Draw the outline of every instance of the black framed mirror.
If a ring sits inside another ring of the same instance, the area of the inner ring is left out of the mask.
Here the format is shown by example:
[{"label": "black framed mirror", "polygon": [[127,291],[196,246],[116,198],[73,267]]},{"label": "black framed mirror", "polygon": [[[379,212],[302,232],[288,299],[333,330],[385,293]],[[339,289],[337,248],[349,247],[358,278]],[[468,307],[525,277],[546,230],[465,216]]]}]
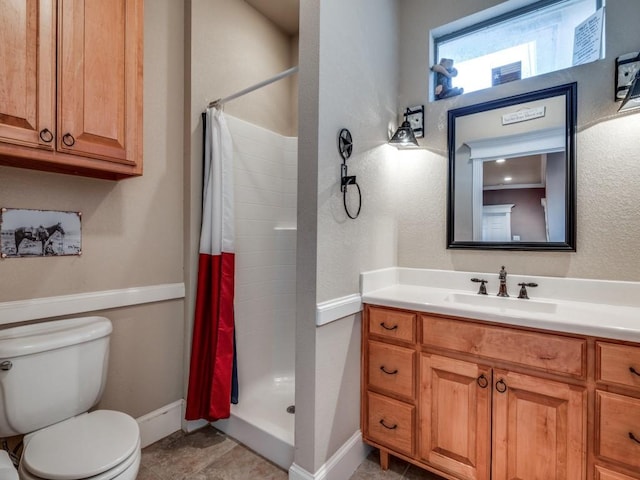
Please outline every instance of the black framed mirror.
[{"label": "black framed mirror", "polygon": [[451,110],[448,114],[449,181],[448,192],[447,241],[448,248],[473,249],[576,251],[576,167],[575,162],[577,109],[577,83],[573,83]]}]

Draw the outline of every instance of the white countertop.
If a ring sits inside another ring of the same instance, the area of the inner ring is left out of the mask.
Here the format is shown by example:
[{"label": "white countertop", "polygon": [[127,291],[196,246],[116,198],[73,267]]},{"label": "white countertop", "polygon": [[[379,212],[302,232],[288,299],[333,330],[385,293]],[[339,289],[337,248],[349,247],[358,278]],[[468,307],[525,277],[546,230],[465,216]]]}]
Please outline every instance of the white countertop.
[{"label": "white countertop", "polygon": [[[362,303],[485,320],[511,325],[630,341],[640,343],[640,292],[640,282],[621,282],[514,275],[507,278],[510,298],[501,298],[496,296],[498,282],[497,274],[489,274],[420,269],[405,269],[400,267],[362,273],[361,278]],[[517,298],[521,282],[538,282],[539,288],[528,288],[530,300]],[[478,285],[469,281],[473,277],[487,278],[488,295],[477,295]]]}]

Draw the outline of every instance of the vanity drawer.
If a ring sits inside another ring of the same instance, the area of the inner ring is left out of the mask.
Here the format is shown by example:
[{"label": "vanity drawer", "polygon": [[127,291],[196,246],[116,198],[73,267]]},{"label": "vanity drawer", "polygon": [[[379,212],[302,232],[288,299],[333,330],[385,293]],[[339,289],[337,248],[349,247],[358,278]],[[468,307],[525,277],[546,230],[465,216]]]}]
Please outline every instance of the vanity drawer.
[{"label": "vanity drawer", "polygon": [[412,313],[375,307],[369,307],[369,333],[391,339],[399,340],[404,342],[415,343],[415,331],[416,315]]},{"label": "vanity drawer", "polygon": [[[640,468],[640,399],[596,390],[597,439],[596,452],[599,456],[636,468]],[[635,439],[630,437],[634,435]]]},{"label": "vanity drawer", "polygon": [[586,366],[585,364],[586,340],[582,339],[543,333],[525,331],[512,328],[480,324],[468,321],[422,315],[422,344],[427,345],[522,365],[541,369],[548,371],[584,378]]},{"label": "vanity drawer", "polygon": [[368,378],[369,386],[394,394],[404,396],[413,401],[415,391],[414,386],[415,371],[414,367],[415,363],[415,351],[410,349],[374,341],[368,341],[369,361],[369,371]]},{"label": "vanity drawer", "polygon": [[411,405],[371,392],[367,392],[368,412],[368,439],[397,451],[409,455],[413,454],[415,414],[415,407]]},{"label": "vanity drawer", "polygon": [[602,342],[597,342],[596,347],[598,367],[596,371],[597,373],[597,380],[605,383],[628,386],[640,389],[640,347],[621,345]]}]

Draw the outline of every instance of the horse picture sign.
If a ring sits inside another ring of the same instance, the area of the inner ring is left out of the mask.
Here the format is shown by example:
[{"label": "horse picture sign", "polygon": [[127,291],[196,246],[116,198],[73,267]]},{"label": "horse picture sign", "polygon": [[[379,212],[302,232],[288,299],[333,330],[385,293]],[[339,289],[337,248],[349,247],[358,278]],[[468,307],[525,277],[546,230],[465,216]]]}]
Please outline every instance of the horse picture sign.
[{"label": "horse picture sign", "polygon": [[0,213],[0,258],[6,258],[81,255],[81,212],[73,212],[24,209],[1,208]]}]

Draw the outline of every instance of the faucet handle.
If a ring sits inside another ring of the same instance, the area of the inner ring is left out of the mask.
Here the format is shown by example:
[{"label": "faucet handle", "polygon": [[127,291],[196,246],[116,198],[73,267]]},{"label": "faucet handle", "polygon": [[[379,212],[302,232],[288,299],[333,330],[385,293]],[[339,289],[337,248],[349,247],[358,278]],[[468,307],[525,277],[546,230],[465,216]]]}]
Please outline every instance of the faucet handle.
[{"label": "faucet handle", "polygon": [[529,282],[529,283],[524,282],[517,285],[521,286],[521,288],[519,293],[518,298],[523,299],[529,299],[527,292],[526,287],[537,287],[538,285],[539,284],[533,282]]},{"label": "faucet handle", "polygon": [[481,284],[479,288],[478,294],[487,295],[487,292],[485,284],[487,283],[487,280],[483,279],[476,278],[472,278],[471,281],[475,283],[479,283]]}]

